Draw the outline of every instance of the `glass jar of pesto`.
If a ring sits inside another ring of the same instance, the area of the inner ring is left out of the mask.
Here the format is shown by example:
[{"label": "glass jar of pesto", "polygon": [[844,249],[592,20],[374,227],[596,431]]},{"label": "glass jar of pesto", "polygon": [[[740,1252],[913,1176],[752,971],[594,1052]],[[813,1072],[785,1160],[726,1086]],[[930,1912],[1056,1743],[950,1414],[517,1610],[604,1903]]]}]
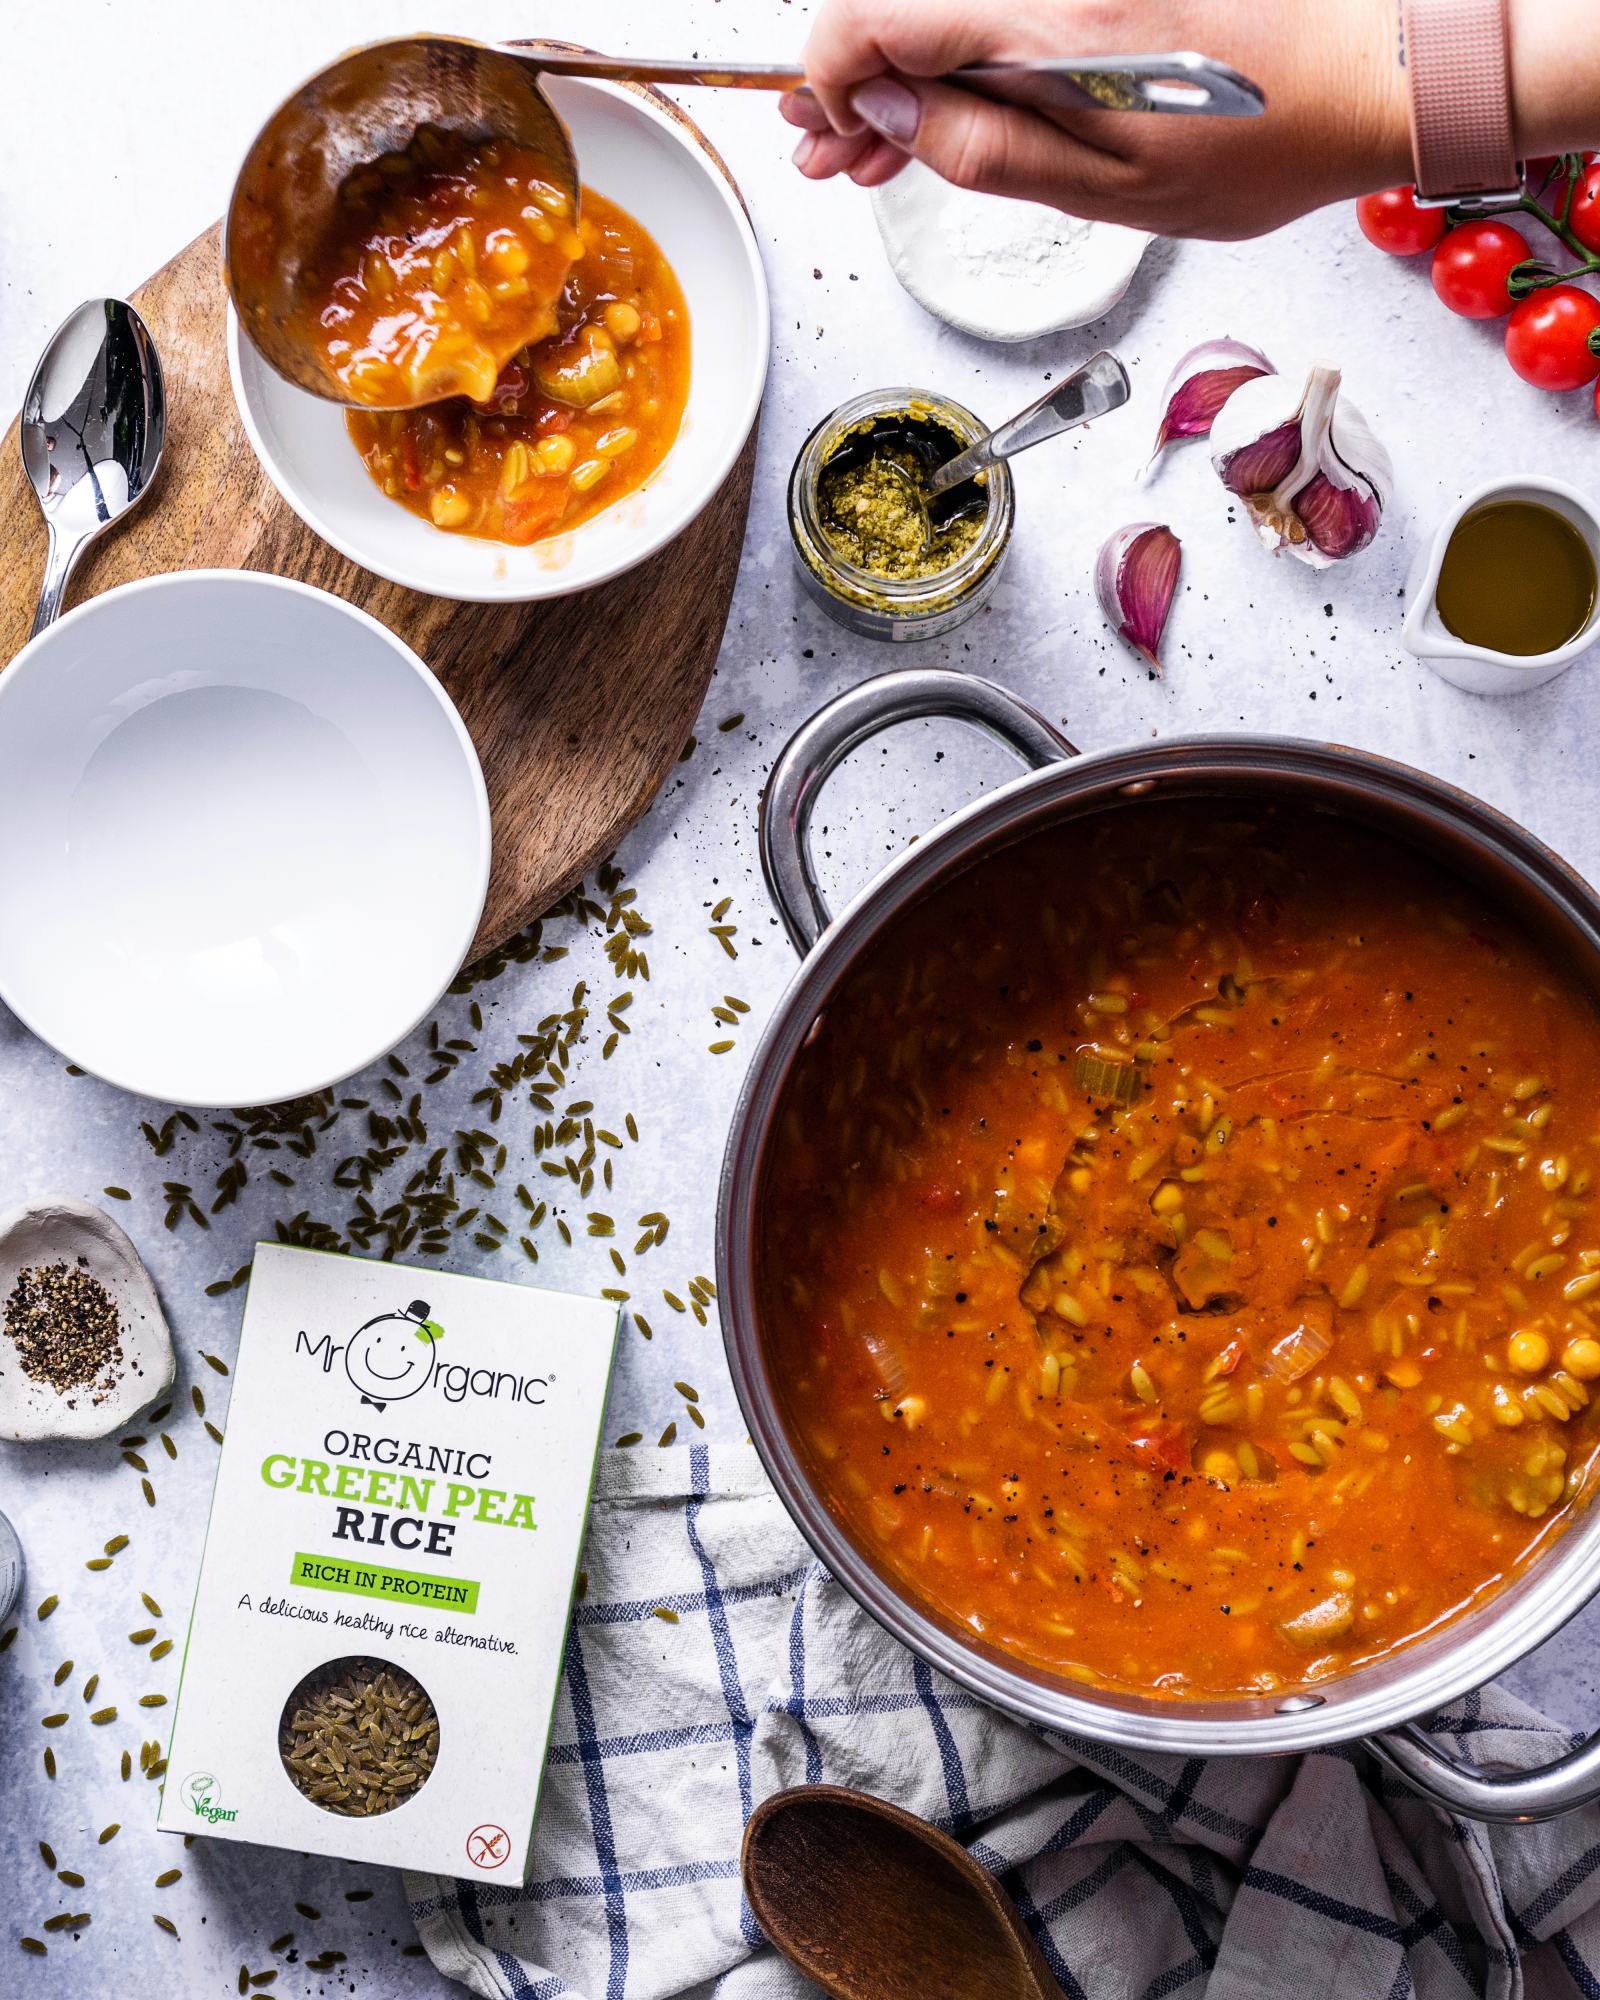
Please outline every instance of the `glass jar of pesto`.
[{"label": "glass jar of pesto", "polygon": [[943,635],[971,617],[992,595],[1009,547],[1014,515],[1013,480],[1001,463],[926,507],[917,488],[932,470],[984,436],[989,427],[968,409],[932,391],[899,387],[866,392],[843,404],[812,431],[796,458],[789,486],[789,521],[800,576],[810,594],[839,622],[859,635],[899,642]]}]

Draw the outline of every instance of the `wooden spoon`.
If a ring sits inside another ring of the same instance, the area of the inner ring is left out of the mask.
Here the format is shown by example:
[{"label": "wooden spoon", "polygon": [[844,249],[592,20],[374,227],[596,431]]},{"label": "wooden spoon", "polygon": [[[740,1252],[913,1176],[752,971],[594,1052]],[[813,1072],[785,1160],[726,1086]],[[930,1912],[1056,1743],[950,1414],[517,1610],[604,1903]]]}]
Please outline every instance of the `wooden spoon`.
[{"label": "wooden spoon", "polygon": [[762,1801],[747,1823],[741,1867],[746,1894],[762,1929],[777,1949],[835,2000],[1061,2000],[1061,1993],[1009,1896],[958,1843],[918,1817],[888,1802],[855,1790],[816,1784],[787,1790]]}]

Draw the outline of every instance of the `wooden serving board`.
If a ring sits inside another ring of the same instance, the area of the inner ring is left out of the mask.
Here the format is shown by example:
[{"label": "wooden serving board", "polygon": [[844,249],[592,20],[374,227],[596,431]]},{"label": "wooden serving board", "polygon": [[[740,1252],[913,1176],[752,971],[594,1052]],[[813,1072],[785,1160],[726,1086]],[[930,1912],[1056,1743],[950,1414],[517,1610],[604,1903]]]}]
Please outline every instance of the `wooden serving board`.
[{"label": "wooden serving board", "polygon": [[[450,692],[478,749],[492,810],[493,860],[485,910],[471,956],[490,949],[542,913],[614,846],[647,807],[683,748],[712,671],[728,613],[744,532],[755,450],[755,431],[718,495],[677,539],[639,567],[595,590],[533,605],[469,605],[410,592],[360,569],[315,535],[281,499],[257,461],[236,413],[228,374],[219,224],[200,236],[132,295],[157,341],[167,382],[168,432],[159,483],[139,509],[86,556],[74,580],[70,603],[134,578],[191,567],[239,568],[295,577],[350,600],[383,621],[426,661]],[[24,474],[14,421],[0,448],[0,661],[9,662],[27,639],[45,557],[47,530]]]}]

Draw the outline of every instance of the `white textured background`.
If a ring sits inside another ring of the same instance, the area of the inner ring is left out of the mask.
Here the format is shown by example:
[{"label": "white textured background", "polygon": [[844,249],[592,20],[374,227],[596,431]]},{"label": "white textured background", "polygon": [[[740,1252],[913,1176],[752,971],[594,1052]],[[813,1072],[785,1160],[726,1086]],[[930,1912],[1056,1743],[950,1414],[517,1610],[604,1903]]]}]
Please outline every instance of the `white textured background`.
[{"label": "white textured background", "polygon": [[[603,1206],[620,1219],[661,1208],[673,1233],[628,1275],[657,1337],[625,1333],[607,1435],[686,1424],[674,1380],[698,1384],[713,1435],[741,1433],[715,1333],[666,1309],[658,1292],[711,1269],[714,1170],[743,1055],[791,967],[761,887],[752,836],[760,781],[788,732],[830,694],[895,660],[833,627],[801,597],[791,572],[781,496],[793,452],[814,422],[846,394],[895,379],[944,389],[998,420],[1097,341],[1118,347],[1137,384],[1132,410],[1019,463],[1017,546],[991,613],[916,657],[976,668],[1025,693],[1086,749],[1188,730],[1257,729],[1335,738],[1411,760],[1469,787],[1527,823],[1590,874],[1600,863],[1595,664],[1515,702],[1478,702],[1435,680],[1399,651],[1397,594],[1411,548],[1466,485],[1518,467],[1592,482],[1600,436],[1586,395],[1553,402],[1518,384],[1501,363],[1496,335],[1436,309],[1424,269],[1381,260],[1337,212],[1250,247],[1155,247],[1124,306],[1096,329],[1021,350],[992,349],[945,331],[903,296],[886,270],[864,197],[847,186],[805,187],[787,166],[788,135],[765,100],[698,97],[693,108],[742,180],[774,293],[774,353],[743,572],[696,751],[618,855],[649,922],[652,981],[635,995],[631,1038],[608,1064],[591,1036],[572,1082],[612,1126],[631,1108],[642,1130]],[[258,1176],[207,1233],[161,1228],[163,1179],[209,1191],[223,1153],[206,1133],[156,1161],[138,1125],[165,1112],[76,1077],[0,1009],[0,1201],[121,1184],[137,1199],[111,1206],[148,1256],[181,1350],[174,1464],[156,1450],[154,1512],[111,1446],[49,1453],[0,1446],[0,1502],[19,1525],[31,1564],[25,1606],[58,1590],[62,1608],[0,1656],[0,1994],[222,1994],[283,1930],[350,1959],[323,1981],[289,1964],[271,1991],[444,1992],[430,1966],[397,1954],[410,1931],[393,1877],[241,1846],[178,1847],[153,1831],[153,1787],[116,1781],[117,1753],[139,1742],[137,1695],[175,1687],[178,1652],[153,1669],[126,1642],[146,1587],[182,1633],[215,1455],[186,1401],[194,1379],[218,1407],[227,1393],[198,1352],[233,1353],[239,1300],[202,1295],[295,1207],[339,1221],[349,1199],[329,1187],[337,1134],[287,1192]],[[781,0],[603,0],[578,8],[289,0],[267,10],[194,0],[61,0],[6,15],[6,113],[0,120],[0,405],[13,410],[44,337],[85,294],[126,292],[221,212],[236,159],[260,119],[298,78],[347,43],[422,24],[484,35],[547,32],[620,48],[781,58],[801,45],[808,8]],[[1265,347],[1283,370],[1330,358],[1394,452],[1400,488],[1376,549],[1328,577],[1267,559],[1228,509],[1201,452],[1177,456],[1151,493],[1135,489],[1167,367],[1197,339],[1229,332]],[[1007,771],[1001,752],[938,726],[916,727],[875,745],[837,784],[824,811],[827,880],[842,894],[943,813]],[[1094,553],[1107,527],[1151,515],[1171,521],[1186,545],[1165,684],[1154,684],[1105,631],[1089,587]],[[587,978],[599,998],[614,991],[596,935],[568,922],[550,931],[569,956],[508,973],[484,994],[483,1052],[428,1100],[435,1129],[477,1123],[475,1074]],[[1575,1724],[1596,1721],[1593,1617],[1519,1671],[1521,1690]],[[570,1252],[544,1228],[540,1279],[582,1290],[610,1281],[604,1246],[581,1235]],[[52,1733],[63,1774],[52,1787],[39,1766],[56,1665],[72,1656],[71,1725]],[[95,1921],[33,1963],[13,1940],[74,1904]],[[730,990],[753,1004],[733,1055],[713,1058],[711,1004]],[[124,1720],[93,1732],[75,1691],[94,1668]],[[501,1124],[512,1155],[505,1182],[532,1176],[527,1111],[510,1108]],[[709,907],[729,895],[738,964],[707,935]],[[89,1883],[62,1891],[35,1854],[42,1837]],[[81,1568],[114,1531],[134,1539],[110,1573]],[[150,1923],[158,1907],[180,1924],[181,1948]],[[181,1860],[183,1883],[157,1893],[153,1876]],[[463,1032],[465,1001],[442,1012],[445,1035]],[[296,1899],[323,1910],[315,1925],[293,1916]],[[104,1849],[94,1835],[115,1818],[123,1831]],[[465,1244],[460,1267],[495,1267]]]}]

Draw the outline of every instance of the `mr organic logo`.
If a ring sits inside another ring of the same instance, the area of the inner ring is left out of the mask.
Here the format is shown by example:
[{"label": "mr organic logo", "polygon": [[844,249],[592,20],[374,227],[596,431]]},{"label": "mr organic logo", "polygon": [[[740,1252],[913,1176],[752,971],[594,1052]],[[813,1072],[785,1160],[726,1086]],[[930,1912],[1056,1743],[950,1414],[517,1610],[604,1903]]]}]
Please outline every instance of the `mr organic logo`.
[{"label": "mr organic logo", "polygon": [[214,1825],[220,1822],[234,1822],[238,1816],[238,1809],[224,1809],[216,1803],[218,1785],[215,1776],[209,1773],[195,1773],[184,1779],[181,1793],[184,1803],[197,1816]]},{"label": "mr organic logo", "polygon": [[401,1310],[380,1314],[364,1323],[341,1344],[325,1332],[315,1339],[304,1329],[296,1334],[294,1352],[316,1360],[326,1376],[339,1362],[360,1403],[381,1412],[390,1404],[407,1401],[432,1388],[449,1403],[460,1404],[469,1397],[506,1400],[538,1406],[544,1403],[549,1379],[440,1359],[437,1350],[445,1329],[429,1316],[428,1303],[415,1299]]},{"label": "mr organic logo", "polygon": [[[380,1315],[362,1325],[344,1346],[344,1366],[347,1377],[360,1394],[362,1402],[382,1411],[389,1402],[399,1401],[418,1393],[428,1381],[432,1368],[434,1346],[443,1336],[443,1328],[430,1319],[427,1302],[413,1300],[403,1311]],[[420,1353],[415,1343],[424,1343]]]}]

